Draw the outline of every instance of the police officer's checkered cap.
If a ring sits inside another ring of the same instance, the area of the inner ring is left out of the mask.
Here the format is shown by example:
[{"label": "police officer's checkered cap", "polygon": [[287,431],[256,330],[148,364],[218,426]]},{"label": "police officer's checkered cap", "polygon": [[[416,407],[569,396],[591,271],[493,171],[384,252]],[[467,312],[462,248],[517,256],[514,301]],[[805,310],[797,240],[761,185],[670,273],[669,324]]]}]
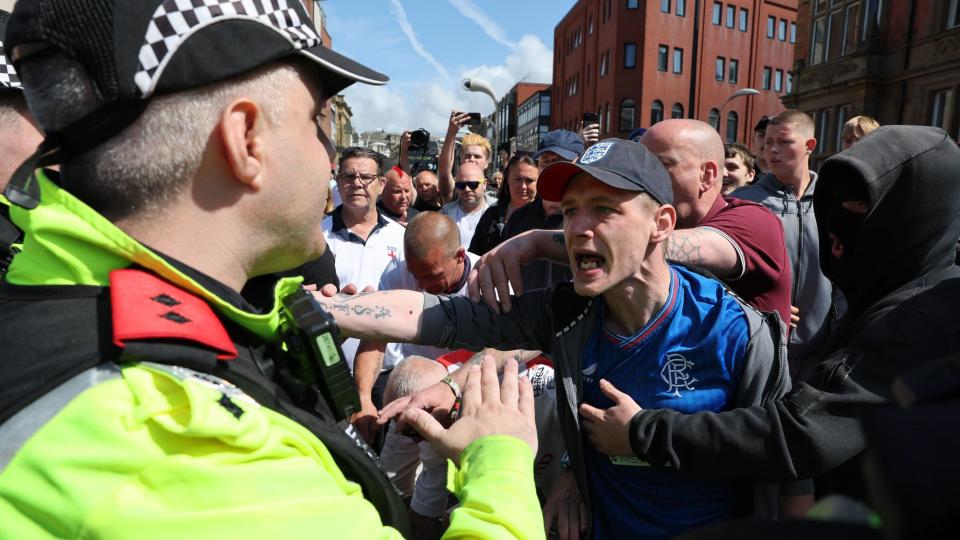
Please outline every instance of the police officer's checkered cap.
[{"label": "police officer's checkered cap", "polygon": [[0,9],[0,88],[9,89],[22,89],[20,80],[12,64],[6,55],[3,38],[9,13]]},{"label": "police officer's checkered cap", "polygon": [[286,57],[302,56],[317,64],[327,94],[332,94],[357,81],[372,84],[384,84],[386,77],[324,47],[300,0],[33,0],[18,2],[9,24],[6,41],[10,50],[14,45],[41,42],[60,50],[82,63],[106,103],[148,98],[152,95],[180,91],[237,76]]}]

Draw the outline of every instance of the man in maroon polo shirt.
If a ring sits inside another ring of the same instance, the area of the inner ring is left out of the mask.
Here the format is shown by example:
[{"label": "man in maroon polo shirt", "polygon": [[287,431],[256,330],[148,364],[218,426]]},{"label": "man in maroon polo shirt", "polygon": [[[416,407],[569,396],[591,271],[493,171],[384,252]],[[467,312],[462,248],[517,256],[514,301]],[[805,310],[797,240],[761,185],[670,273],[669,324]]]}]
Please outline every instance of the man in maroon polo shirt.
[{"label": "man in maroon polo shirt", "polygon": [[748,303],[762,311],[777,311],[785,324],[789,324],[791,309],[791,272],[780,220],[763,205],[721,195],[725,156],[723,142],[714,128],[701,121],[686,119],[673,119],[656,123],[638,141],[655,154],[671,175],[674,193],[674,205],[677,211],[677,227],[668,244],[667,255],[669,259],[699,266],[708,270],[724,282]]}]

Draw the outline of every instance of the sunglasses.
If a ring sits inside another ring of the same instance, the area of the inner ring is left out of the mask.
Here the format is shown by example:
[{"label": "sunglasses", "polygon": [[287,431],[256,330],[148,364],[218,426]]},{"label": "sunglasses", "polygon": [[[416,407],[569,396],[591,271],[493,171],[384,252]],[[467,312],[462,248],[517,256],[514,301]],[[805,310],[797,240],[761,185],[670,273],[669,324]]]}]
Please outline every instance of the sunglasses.
[{"label": "sunglasses", "polygon": [[463,190],[469,187],[472,190],[477,190],[482,183],[483,182],[477,181],[458,181],[454,183],[457,190]]}]

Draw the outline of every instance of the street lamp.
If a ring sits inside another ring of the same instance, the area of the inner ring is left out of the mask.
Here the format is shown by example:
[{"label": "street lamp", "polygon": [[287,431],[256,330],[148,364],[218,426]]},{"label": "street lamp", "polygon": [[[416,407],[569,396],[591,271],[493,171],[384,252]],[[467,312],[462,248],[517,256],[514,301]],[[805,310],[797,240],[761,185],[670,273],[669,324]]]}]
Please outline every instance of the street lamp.
[{"label": "street lamp", "polygon": [[370,141],[373,134],[376,133],[383,133],[384,129],[382,127],[369,132],[364,145],[364,148],[369,148]]},{"label": "street lamp", "polygon": [[499,122],[498,113],[498,101],[495,93],[491,85],[487,82],[481,79],[475,78],[466,78],[461,81],[461,87],[466,91],[483,93],[490,97],[493,103],[494,107],[493,138],[498,144],[493,145],[496,147],[499,143],[498,138],[498,126]]},{"label": "street lamp", "polygon": [[761,93],[757,90],[752,88],[742,88],[730,95],[724,102],[719,109],[716,128],[719,134],[721,119],[723,118],[722,113],[727,104],[732,100],[741,97],[755,95]]}]

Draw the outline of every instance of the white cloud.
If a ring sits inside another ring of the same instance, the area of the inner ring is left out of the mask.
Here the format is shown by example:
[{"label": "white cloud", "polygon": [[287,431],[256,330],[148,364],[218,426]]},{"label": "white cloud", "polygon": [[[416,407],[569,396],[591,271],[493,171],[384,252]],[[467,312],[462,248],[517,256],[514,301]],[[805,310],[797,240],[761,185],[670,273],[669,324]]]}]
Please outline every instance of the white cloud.
[{"label": "white cloud", "polygon": [[449,73],[425,48],[417,36],[411,24],[408,19],[405,11],[399,0],[390,0],[391,5],[391,9],[397,20],[397,22],[408,39],[415,52],[432,66],[445,79],[449,78]]},{"label": "white cloud", "polygon": [[508,38],[505,30],[492,18],[483,11],[471,0],[449,0],[452,5],[465,17],[475,22],[490,38],[507,47],[513,50],[517,48],[517,44]]},{"label": "white cloud", "polygon": [[539,38],[533,35],[524,35],[517,43],[517,48],[506,56],[500,65],[461,66],[455,71],[459,76],[455,79],[446,78],[440,81],[428,81],[421,84],[396,85],[389,83],[381,88],[356,83],[344,92],[346,100],[353,112],[353,126],[358,132],[382,128],[389,132],[399,133],[406,129],[427,128],[435,138],[446,133],[450,111],[456,109],[489,115],[495,109],[488,95],[461,90],[458,83],[464,77],[476,77],[490,83],[498,97],[502,97],[516,82],[552,82],[552,53]]}]

